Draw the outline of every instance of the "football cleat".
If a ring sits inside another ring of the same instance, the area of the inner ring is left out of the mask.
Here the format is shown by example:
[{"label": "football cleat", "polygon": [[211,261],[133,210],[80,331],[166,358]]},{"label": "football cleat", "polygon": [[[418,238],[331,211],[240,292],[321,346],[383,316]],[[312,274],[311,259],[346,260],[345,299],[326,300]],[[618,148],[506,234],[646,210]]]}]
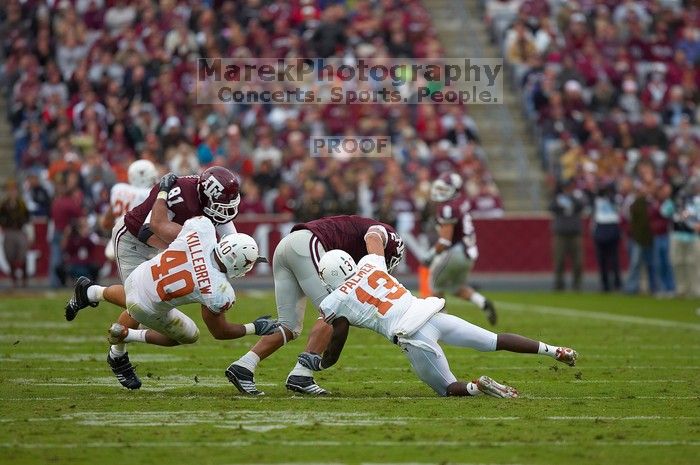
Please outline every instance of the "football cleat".
[{"label": "football cleat", "polygon": [[132,390],[139,389],[142,384],[129,360],[128,353],[125,353],[124,355],[114,358],[109,353],[107,360],[110,367],[122,386]]},{"label": "football cleat", "polygon": [[265,394],[265,393],[257,389],[254,378],[254,374],[248,369],[234,363],[229,366],[225,373],[225,374],[228,379],[241,393],[254,396],[260,396]]},{"label": "football cleat", "polygon": [[87,296],[87,289],[94,284],[88,277],[80,276],[76,282],[74,289],[74,294],[65,307],[65,317],[67,321],[72,321],[80,310],[89,306],[94,307],[98,307],[98,302],[90,302]]},{"label": "football cleat", "polygon": [[288,390],[304,394],[308,394],[318,396],[326,395],[330,393],[316,384],[313,378],[308,376],[291,375],[287,378],[285,386]]},{"label": "football cleat", "polygon": [[108,331],[108,342],[113,345],[116,344],[121,344],[128,334],[128,328],[124,326],[119,323],[113,323]]},{"label": "football cleat", "polygon": [[519,394],[515,388],[499,383],[489,377],[484,375],[477,380],[473,382],[481,392],[487,395],[499,398],[517,398]]},{"label": "football cleat", "polygon": [[495,307],[492,301],[486,299],[484,303],[484,308],[482,309],[485,314],[488,321],[491,325],[495,325],[497,321],[497,316]]},{"label": "football cleat", "polygon": [[576,351],[570,348],[564,347],[560,347],[556,349],[555,356],[556,360],[566,364],[570,366],[575,366],[578,355]]}]

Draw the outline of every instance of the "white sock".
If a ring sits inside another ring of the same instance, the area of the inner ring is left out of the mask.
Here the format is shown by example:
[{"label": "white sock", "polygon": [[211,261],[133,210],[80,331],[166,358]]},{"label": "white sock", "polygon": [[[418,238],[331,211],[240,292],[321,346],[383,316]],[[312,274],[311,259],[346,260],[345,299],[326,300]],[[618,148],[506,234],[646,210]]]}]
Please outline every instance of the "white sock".
[{"label": "white sock", "polygon": [[109,352],[112,359],[117,358],[124,355],[126,353],[125,346],[124,344],[115,344],[110,347],[110,351]]},{"label": "white sock", "polygon": [[235,364],[243,367],[249,370],[254,373],[258,364],[260,361],[260,357],[252,351],[250,351],[236,361]]},{"label": "white sock", "polygon": [[472,396],[476,396],[484,394],[478,389],[478,388],[475,382],[468,382],[467,385],[467,392]]},{"label": "white sock", "polygon": [[553,358],[556,358],[556,351],[558,348],[557,346],[553,346],[546,344],[542,342],[539,342],[538,354],[543,355],[547,355]]},{"label": "white sock", "polygon": [[146,343],[146,336],[147,330],[139,329],[140,330],[128,329],[128,333],[124,340],[125,343],[137,342]]},{"label": "white sock", "polygon": [[99,302],[104,300],[103,294],[106,287],[97,285],[93,285],[87,288],[87,295],[88,299],[92,302]]},{"label": "white sock", "polygon": [[474,291],[470,297],[470,301],[476,305],[481,309],[483,309],[485,304],[486,298],[478,292]]},{"label": "white sock", "polygon": [[303,366],[298,362],[297,362],[295,366],[291,372],[290,371],[289,376],[296,376],[313,377],[313,373],[310,369]]}]

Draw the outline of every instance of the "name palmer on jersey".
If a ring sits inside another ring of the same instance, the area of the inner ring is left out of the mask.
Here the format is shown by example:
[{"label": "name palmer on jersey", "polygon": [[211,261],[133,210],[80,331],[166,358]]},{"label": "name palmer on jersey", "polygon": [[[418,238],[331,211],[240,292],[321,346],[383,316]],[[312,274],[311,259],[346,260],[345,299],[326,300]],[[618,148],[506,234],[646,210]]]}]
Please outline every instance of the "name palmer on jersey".
[{"label": "name palmer on jersey", "polygon": [[388,273],[384,258],[374,253],[360,259],[357,272],[323,300],[320,305],[320,312],[325,321],[330,324],[337,318],[344,317],[353,326],[370,329],[383,335],[393,342],[394,336],[403,337],[410,336],[423,326],[432,316],[442,310],[445,304],[444,299],[433,297],[422,299],[417,298]]}]

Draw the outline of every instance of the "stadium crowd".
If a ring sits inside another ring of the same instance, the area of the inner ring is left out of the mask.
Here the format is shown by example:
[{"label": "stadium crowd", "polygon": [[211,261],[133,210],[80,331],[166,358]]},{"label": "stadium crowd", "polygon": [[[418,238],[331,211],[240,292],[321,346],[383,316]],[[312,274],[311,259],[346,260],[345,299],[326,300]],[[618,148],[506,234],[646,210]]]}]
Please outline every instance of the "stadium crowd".
[{"label": "stadium crowd", "polygon": [[[622,288],[617,252],[621,236],[626,233],[631,270],[624,288],[631,293],[639,292],[641,264],[647,266],[649,291],[662,295],[685,294],[699,295],[700,244],[698,239],[700,162],[700,11],[697,3],[674,0],[631,1],[601,1],[489,0],[484,2],[486,21],[512,72],[514,86],[521,89],[526,116],[539,136],[543,166],[550,172],[555,196],[551,207],[559,221],[563,213],[579,216],[585,209],[576,207],[581,201],[592,209],[595,241],[601,268],[602,289]],[[563,261],[569,254],[574,264],[574,288],[580,280],[580,247],[565,243],[565,236],[580,237],[581,222],[555,221],[557,269],[556,288],[562,288]]]},{"label": "stadium crowd", "polygon": [[[261,57],[346,57],[360,56],[417,57],[440,56],[441,48],[424,7],[416,0],[357,1],[351,9],[343,3],[317,0],[274,1],[114,0],[9,0],[0,7],[0,40],[4,63],[1,74],[15,145],[15,160],[25,200],[31,216],[52,216],[56,229],[80,229],[75,218],[86,214],[91,228],[107,238],[95,219],[108,208],[109,188],[118,181],[125,181],[127,165],[137,158],[152,160],[163,172],[172,171],[179,175],[194,174],[216,163],[238,172],[244,179],[241,213],[278,213],[301,221],[333,213],[362,213],[394,224],[398,211],[425,210],[430,179],[442,170],[457,170],[470,180],[467,188],[486,215],[502,212],[500,196],[487,169],[474,124],[463,107],[452,105],[267,105],[258,104],[198,105],[193,91],[196,58],[244,56]],[[392,158],[339,160],[308,157],[308,138],[312,135],[347,135],[391,134],[394,151]],[[84,212],[76,216],[76,203]]]}]

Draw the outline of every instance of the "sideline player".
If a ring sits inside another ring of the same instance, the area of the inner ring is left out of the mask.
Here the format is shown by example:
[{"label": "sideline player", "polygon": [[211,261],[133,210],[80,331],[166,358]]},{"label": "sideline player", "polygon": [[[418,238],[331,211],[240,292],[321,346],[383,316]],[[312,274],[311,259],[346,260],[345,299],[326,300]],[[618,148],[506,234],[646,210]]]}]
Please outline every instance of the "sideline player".
[{"label": "sideline player", "polygon": [[[106,300],[118,305],[125,300],[127,311],[109,328],[109,341],[113,345],[108,356],[108,363],[121,384],[130,389],[138,389],[142,384],[129,361],[127,352],[118,352],[114,350],[115,345],[137,342],[166,346],[195,343],[199,336],[199,331],[194,321],[175,307],[190,303],[200,303],[202,318],[210,332],[217,339],[234,339],[249,334],[265,335],[274,332],[278,325],[267,315],[245,325],[231,323],[226,320],[225,313],[235,302],[235,292],[229,281],[243,276],[259,261],[257,244],[250,236],[239,233],[227,235],[217,243],[215,229],[209,219],[199,216],[186,221],[174,240],[166,250],[140,265],[129,275],[124,284],[105,287],[94,284],[88,288],[88,292],[100,294]],[[132,329],[121,323],[129,316],[149,329]]]},{"label": "sideline player", "polygon": [[481,351],[507,350],[513,352],[547,355],[571,366],[575,365],[577,352],[569,348],[554,346],[515,334],[496,334],[472,324],[460,318],[442,312],[445,305],[444,299],[433,297],[421,299],[415,297],[393,277],[389,275],[383,259],[381,242],[368,244],[371,253],[355,264],[354,259],[342,250],[329,251],[319,260],[320,277],[333,291],[319,306],[325,321],[333,325],[333,335],[325,354],[303,352],[299,357],[299,363],[312,370],[318,371],[329,367],[337,362],[347,337],[350,325],[371,329],[399,345],[406,355],[418,377],[441,396],[471,396],[486,394],[496,397],[518,397],[517,389],[496,382],[485,375],[472,382],[458,381],[450,369],[444,353],[437,341],[460,347],[468,347]]},{"label": "sideline player", "polygon": [[[312,304],[317,308],[329,292],[318,276],[318,263],[326,250],[342,249],[358,261],[368,253],[366,242],[369,237],[380,236],[384,246],[383,250],[388,270],[393,270],[403,257],[404,243],[392,227],[375,220],[354,215],[338,215],[295,225],[290,234],[282,239],[275,250],[272,262],[276,303],[280,328],[279,332],[262,338],[244,355],[230,365],[225,374],[241,393],[253,395],[262,395],[255,385],[254,374],[259,362],[272,354],[289,341],[298,337],[301,333],[307,297],[311,299]],[[290,390],[307,394],[322,395],[328,392],[316,384],[311,370],[297,363],[288,376],[285,385]],[[309,352],[323,352],[330,338],[333,329],[319,318],[310,333],[306,348]]]},{"label": "sideline player", "polygon": [[[110,191],[110,208],[107,210],[102,219],[102,227],[107,231],[112,230],[116,222],[123,218],[124,215],[134,207],[144,202],[148,197],[153,187],[158,181],[158,172],[154,164],[147,160],[137,160],[130,164],[128,171],[128,183],[118,183],[114,185]],[[110,260],[115,260],[114,243],[113,237],[107,244],[105,248],[105,256]]]},{"label": "sideline player", "polygon": [[446,293],[451,293],[478,306],[485,314],[490,324],[495,325],[497,321],[496,309],[492,302],[467,284],[467,278],[478,256],[475,232],[470,213],[470,202],[462,192],[462,179],[457,173],[443,173],[431,185],[431,200],[437,203],[436,215],[439,239],[423,260],[429,266],[431,286],[435,296],[442,297]]}]

